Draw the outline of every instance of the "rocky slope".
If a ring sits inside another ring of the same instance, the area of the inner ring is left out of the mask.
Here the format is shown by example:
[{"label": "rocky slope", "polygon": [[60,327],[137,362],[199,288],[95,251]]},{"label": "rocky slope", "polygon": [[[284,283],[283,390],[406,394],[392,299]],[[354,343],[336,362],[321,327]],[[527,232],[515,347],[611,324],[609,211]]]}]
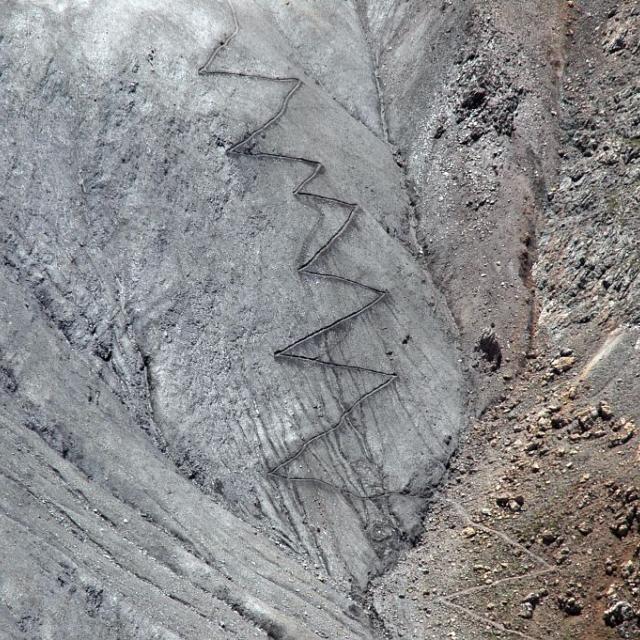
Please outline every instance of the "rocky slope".
[{"label": "rocky slope", "polygon": [[554,162],[537,218],[537,259],[530,279],[535,295],[535,323],[523,366],[515,377],[507,365],[489,375],[507,382],[497,401],[475,422],[454,462],[451,477],[427,521],[422,542],[373,592],[377,609],[388,612],[387,627],[390,637],[454,638],[634,638],[640,636],[640,532],[638,510],[640,456],[637,441],[640,389],[640,333],[638,325],[638,200],[640,193],[638,166],[638,44],[640,8],[636,2],[567,2],[556,30],[562,25],[561,74],[550,115],[557,119]]},{"label": "rocky slope", "polygon": [[0,636],[11,638],[337,638],[632,637],[638,632],[638,455],[635,448],[640,372],[638,360],[638,5],[630,1],[434,1],[194,0],[178,3],[137,0],[11,0],[0,7],[0,79],[2,83],[0,369],[1,507]]},{"label": "rocky slope", "polygon": [[[10,2],[0,9],[2,32],[2,290],[1,366],[4,569],[0,588],[4,630],[15,637],[87,637],[376,637],[370,618],[357,602],[372,575],[378,574],[417,533],[431,489],[440,481],[465,421],[464,392],[455,328],[444,299],[394,230],[410,210],[403,175],[382,135],[377,89],[364,33],[354,7],[346,6],[332,15],[307,2],[288,9],[265,2],[142,3],[123,0],[116,3]],[[308,39],[321,40],[330,28],[344,52],[308,48]],[[314,198],[294,193],[312,166],[324,170],[304,185]],[[226,154],[241,140],[256,158]],[[339,75],[331,71],[352,49],[351,63]],[[211,53],[232,34],[234,40],[212,61]]]}]

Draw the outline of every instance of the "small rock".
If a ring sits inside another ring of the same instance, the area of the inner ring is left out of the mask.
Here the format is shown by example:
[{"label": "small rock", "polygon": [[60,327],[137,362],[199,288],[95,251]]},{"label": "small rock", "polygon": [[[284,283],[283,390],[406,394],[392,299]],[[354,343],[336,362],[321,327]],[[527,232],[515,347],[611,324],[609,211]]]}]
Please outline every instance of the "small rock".
[{"label": "small rock", "polygon": [[609,448],[613,448],[625,444],[631,440],[635,434],[635,429],[631,427],[627,427],[624,432],[617,436],[610,439],[608,444]]},{"label": "small rock", "polygon": [[628,560],[622,567],[621,571],[622,575],[626,580],[632,577],[635,571],[635,567],[632,560]]},{"label": "small rock", "polygon": [[463,536],[470,539],[476,536],[477,532],[473,527],[469,526],[470,527],[465,527],[462,531]]},{"label": "small rock", "polygon": [[605,401],[601,401],[598,405],[598,413],[601,418],[605,420],[608,420],[612,418],[614,414],[609,404]]},{"label": "small rock", "polygon": [[502,353],[500,345],[493,325],[484,329],[476,345],[475,350],[480,352],[487,361],[491,363],[491,367],[494,371],[500,368],[502,361]]},{"label": "small rock", "polygon": [[533,592],[527,595],[523,600],[521,604],[521,609],[519,616],[525,619],[531,619],[536,608],[548,593],[544,588],[541,592]]},{"label": "small rock", "polygon": [[559,374],[569,371],[575,363],[576,359],[574,356],[563,356],[553,360],[551,363],[551,366],[554,373]]},{"label": "small rock", "polygon": [[551,424],[552,428],[556,429],[560,429],[566,425],[568,421],[566,417],[562,415],[558,414],[551,417]]},{"label": "small rock", "polygon": [[581,614],[585,606],[578,600],[574,597],[569,595],[567,596],[558,598],[558,604],[559,608],[567,614],[572,616],[576,616]]},{"label": "small rock", "polygon": [[499,506],[508,508],[510,511],[515,512],[521,511],[522,507],[524,504],[524,497],[520,495],[513,497],[503,496],[499,497],[496,501]]},{"label": "small rock", "polygon": [[612,558],[608,557],[605,562],[605,571],[606,575],[610,576],[614,574],[615,572],[615,564]]},{"label": "small rock", "polygon": [[629,532],[629,526],[625,521],[620,523],[616,523],[610,526],[610,529],[615,536],[621,539],[627,536]]},{"label": "small rock", "polygon": [[630,603],[623,601],[618,601],[604,612],[603,619],[606,625],[614,628],[624,623],[632,620],[636,617],[636,613]]},{"label": "small rock", "polygon": [[626,418],[622,417],[620,419],[611,426],[612,431],[616,432],[616,433],[620,431],[621,429],[627,425],[627,421]]}]

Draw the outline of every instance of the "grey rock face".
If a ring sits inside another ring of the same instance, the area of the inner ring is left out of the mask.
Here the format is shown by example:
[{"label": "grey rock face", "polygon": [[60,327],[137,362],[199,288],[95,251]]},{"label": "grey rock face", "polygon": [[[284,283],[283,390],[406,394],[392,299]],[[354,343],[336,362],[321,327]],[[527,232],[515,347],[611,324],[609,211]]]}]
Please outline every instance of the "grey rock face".
[{"label": "grey rock face", "polygon": [[[280,3],[236,2],[238,34],[204,69],[244,75],[197,74],[214,49],[234,31],[234,16],[225,2],[143,3],[12,2],[0,8],[2,97],[1,288],[0,374],[3,552],[0,621],[9,637],[200,638],[204,637],[353,638],[377,637],[365,612],[352,599],[416,532],[429,493],[442,476],[464,420],[464,395],[454,323],[403,229],[410,209],[403,175],[385,138],[368,40],[356,11],[345,5],[330,16],[310,1],[284,10]],[[225,153],[238,142],[252,157]],[[330,28],[335,31],[330,46],[321,37]],[[308,159],[295,163],[268,154]],[[315,197],[300,197],[300,184]]]},{"label": "grey rock face", "polygon": [[[544,320],[551,330],[570,337],[569,323],[577,321],[587,329],[608,324],[640,325],[640,223],[637,213],[640,202],[640,123],[638,116],[640,105],[637,70],[640,53],[640,16],[637,5],[631,1],[609,11],[602,21],[601,38],[590,44],[589,51],[568,71],[564,97],[566,113],[562,123],[565,146],[559,180],[549,192],[546,215],[547,227],[541,242],[543,257],[535,272],[544,300]],[[577,77],[589,79],[587,87]]]},{"label": "grey rock face", "polygon": [[[361,0],[358,4],[376,52],[391,142],[398,147],[397,160],[405,172],[414,207],[407,235],[413,239],[417,259],[430,270],[436,283],[445,290],[450,308],[460,329],[463,351],[472,361],[473,351],[483,327],[494,324],[505,362],[515,369],[522,365],[522,357],[535,330],[536,314],[532,268],[536,258],[537,227],[546,206],[546,185],[554,179],[556,165],[554,107],[563,55],[559,5],[543,0],[525,3],[472,1],[414,2]],[[489,383],[482,379],[475,405],[480,410],[503,389],[498,374]]]}]

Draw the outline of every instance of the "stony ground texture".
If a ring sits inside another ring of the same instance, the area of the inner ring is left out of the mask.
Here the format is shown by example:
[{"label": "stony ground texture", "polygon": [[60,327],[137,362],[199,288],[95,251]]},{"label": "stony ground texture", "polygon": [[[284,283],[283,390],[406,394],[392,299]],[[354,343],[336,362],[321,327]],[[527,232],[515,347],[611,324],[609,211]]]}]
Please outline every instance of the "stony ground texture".
[{"label": "stony ground texture", "polygon": [[0,7],[0,175],[0,529],[0,636],[11,638],[195,638],[553,638],[637,638],[640,610],[638,401],[640,390],[638,315],[638,83],[640,6],[633,0],[352,0],[194,0],[184,1],[9,0]]},{"label": "stony ground texture", "polygon": [[640,8],[636,2],[577,2],[563,2],[562,25],[561,74],[551,114],[556,121],[556,176],[546,183],[545,203],[537,218],[537,261],[532,272],[535,297],[534,331],[518,372],[506,365],[488,374],[507,383],[495,402],[474,424],[452,467],[452,473],[439,502],[427,519],[422,543],[373,591],[377,609],[389,611],[386,626],[390,637],[475,639],[480,638],[577,639],[598,640],[640,637],[640,450],[638,446],[640,383],[640,331],[638,325],[638,200],[640,193],[638,166],[638,43]]},{"label": "stony ground texture", "polygon": [[[3,567],[0,589],[3,632],[16,637],[201,637],[347,638],[379,635],[358,602],[370,579],[391,563],[417,534],[429,494],[439,481],[465,422],[464,386],[454,322],[442,295],[396,231],[411,211],[403,174],[384,135],[377,84],[367,38],[355,6],[344,3],[329,12],[313,3],[196,0],[184,3],[119,0],[115,2],[7,2],[0,9],[2,101],[0,359]],[[293,192],[310,171],[307,163],[228,155],[227,150],[268,122],[250,146],[253,152],[305,157],[325,168],[309,188],[326,197],[305,202]],[[198,74],[213,50],[235,31],[239,32],[210,67],[240,75]],[[306,336],[292,360],[273,355]],[[296,268],[320,250],[312,275]],[[273,78],[298,78],[300,88],[287,100],[290,81],[269,81]],[[349,221],[342,202],[358,204]]]}]

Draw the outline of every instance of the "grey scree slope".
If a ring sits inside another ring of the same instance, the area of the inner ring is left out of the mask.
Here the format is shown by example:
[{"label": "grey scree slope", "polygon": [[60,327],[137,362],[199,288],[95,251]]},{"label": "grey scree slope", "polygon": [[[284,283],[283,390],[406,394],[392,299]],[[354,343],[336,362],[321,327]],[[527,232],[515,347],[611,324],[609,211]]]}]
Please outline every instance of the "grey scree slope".
[{"label": "grey scree slope", "polygon": [[[237,0],[234,11],[225,2],[89,1],[4,2],[0,10],[0,70],[2,84],[0,326],[1,465],[0,628],[6,637],[114,638],[251,638],[377,638],[367,616],[352,599],[417,530],[429,491],[441,478],[465,417],[454,326],[438,292],[393,231],[408,213],[403,177],[382,134],[371,62],[355,11],[346,3],[296,2],[286,26],[308,31],[309,47],[292,49],[283,28],[280,2]],[[326,88],[313,79],[314,65],[337,65]],[[329,23],[335,39],[319,38]],[[299,163],[265,154],[309,159]]]}]

